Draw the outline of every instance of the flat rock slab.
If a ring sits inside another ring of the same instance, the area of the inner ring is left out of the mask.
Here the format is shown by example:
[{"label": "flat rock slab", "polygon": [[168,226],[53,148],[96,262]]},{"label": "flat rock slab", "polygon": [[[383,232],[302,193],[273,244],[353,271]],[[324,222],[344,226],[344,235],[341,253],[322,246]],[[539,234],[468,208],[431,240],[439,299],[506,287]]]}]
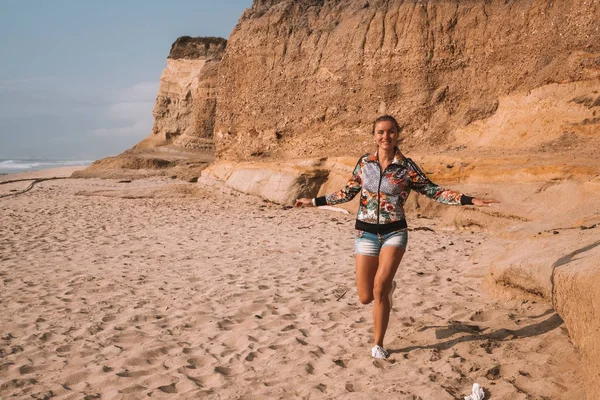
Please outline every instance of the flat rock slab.
[{"label": "flat rock slab", "polygon": [[202,172],[202,177],[211,177],[224,181],[225,185],[231,188],[247,194],[256,195],[273,202],[291,206],[298,197],[311,197],[316,196],[321,186],[328,176],[327,170],[320,168],[316,165],[304,165],[244,163],[235,164],[231,163],[215,163]]}]

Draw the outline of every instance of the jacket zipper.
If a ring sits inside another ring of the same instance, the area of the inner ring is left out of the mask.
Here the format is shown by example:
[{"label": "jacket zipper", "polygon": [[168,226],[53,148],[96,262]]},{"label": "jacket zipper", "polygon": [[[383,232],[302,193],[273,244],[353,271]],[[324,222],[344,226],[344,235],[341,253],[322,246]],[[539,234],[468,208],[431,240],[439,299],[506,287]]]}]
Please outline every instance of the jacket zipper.
[{"label": "jacket zipper", "polygon": [[380,217],[380,190],[381,184],[383,177],[385,174],[385,172],[389,166],[390,165],[386,166],[385,171],[384,169],[382,173],[381,167],[381,163],[380,165],[379,160],[377,160],[377,164],[380,170],[380,177],[378,185],[378,197],[377,218],[377,233],[379,236],[379,229],[380,221],[379,223]]}]

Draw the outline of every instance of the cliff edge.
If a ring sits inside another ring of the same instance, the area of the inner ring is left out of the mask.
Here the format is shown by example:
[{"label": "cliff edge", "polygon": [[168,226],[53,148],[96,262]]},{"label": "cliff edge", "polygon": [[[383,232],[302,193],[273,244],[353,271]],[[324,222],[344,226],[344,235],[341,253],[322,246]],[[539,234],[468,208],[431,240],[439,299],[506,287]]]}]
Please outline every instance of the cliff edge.
[{"label": "cliff edge", "polygon": [[226,39],[213,37],[196,37],[182,36],[173,43],[167,61],[167,65],[162,74],[153,112],[154,122],[152,130],[148,136],[131,149],[115,157],[109,157],[95,162],[88,168],[74,175],[80,177],[130,178],[157,175],[165,175],[178,177],[187,180],[195,180],[203,169],[214,159],[215,148],[213,137],[213,129],[217,100],[217,77],[219,66],[227,44]]}]

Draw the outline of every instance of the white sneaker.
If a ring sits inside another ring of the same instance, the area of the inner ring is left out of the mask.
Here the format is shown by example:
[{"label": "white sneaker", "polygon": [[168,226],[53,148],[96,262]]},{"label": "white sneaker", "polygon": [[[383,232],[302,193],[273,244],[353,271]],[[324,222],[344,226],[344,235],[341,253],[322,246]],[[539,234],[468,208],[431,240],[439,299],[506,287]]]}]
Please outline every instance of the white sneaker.
[{"label": "white sneaker", "polygon": [[390,307],[390,311],[392,310],[393,306],[393,294],[397,286],[395,280],[394,282],[393,280],[391,289],[388,295],[389,303]]},{"label": "white sneaker", "polygon": [[381,359],[385,359],[389,357],[389,353],[382,347],[378,345],[375,345],[372,349],[372,357],[375,358]]}]

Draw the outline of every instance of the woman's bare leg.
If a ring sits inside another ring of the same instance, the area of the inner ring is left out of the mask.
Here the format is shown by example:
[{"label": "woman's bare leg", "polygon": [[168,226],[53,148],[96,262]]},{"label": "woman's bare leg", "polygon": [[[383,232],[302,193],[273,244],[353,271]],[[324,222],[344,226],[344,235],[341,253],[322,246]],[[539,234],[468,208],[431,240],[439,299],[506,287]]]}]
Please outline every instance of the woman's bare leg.
[{"label": "woman's bare leg", "polygon": [[373,310],[374,336],[374,344],[383,347],[383,342],[389,321],[390,307],[389,299],[388,295],[391,289],[393,279],[404,254],[405,250],[398,247],[388,246],[381,249],[372,288],[372,297],[374,301]]},{"label": "woman's bare leg", "polygon": [[378,257],[355,254],[356,266],[356,282],[359,299],[362,304],[369,304],[374,300],[373,293],[374,282],[378,267],[379,257]]}]

